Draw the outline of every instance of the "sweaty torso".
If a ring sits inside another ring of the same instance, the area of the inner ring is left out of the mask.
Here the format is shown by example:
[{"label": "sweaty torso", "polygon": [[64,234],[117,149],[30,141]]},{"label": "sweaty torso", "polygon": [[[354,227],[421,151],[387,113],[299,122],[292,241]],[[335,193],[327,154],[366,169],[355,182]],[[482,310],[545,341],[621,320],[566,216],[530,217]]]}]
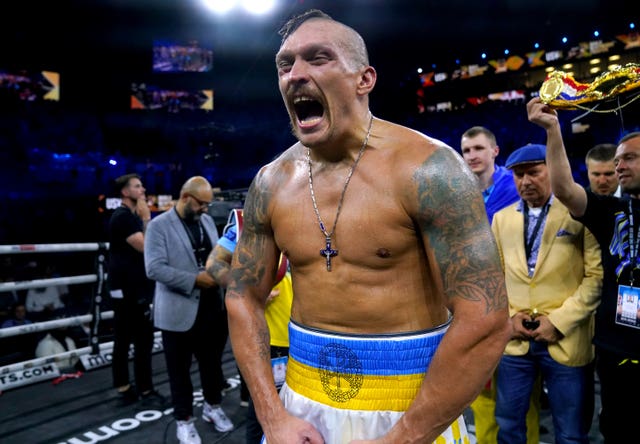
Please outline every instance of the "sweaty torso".
[{"label": "sweaty torso", "polygon": [[336,211],[350,166],[344,162],[338,166],[314,164],[313,183],[317,206],[327,232],[333,231],[331,247],[338,252],[331,259],[331,271],[327,271],[327,259],[319,252],[326,247],[325,236],[320,228],[310,195],[306,148],[296,144],[284,157],[280,166],[277,161],[272,167],[285,169],[279,175],[278,185],[271,202],[271,223],[277,245],[291,261],[294,296],[292,319],[307,326],[352,333],[391,333],[413,331],[434,327],[446,322],[447,316],[439,271],[417,225],[418,198],[413,173],[429,156],[435,148],[429,139],[395,125],[383,124],[373,133],[368,146],[349,183],[335,229]]}]

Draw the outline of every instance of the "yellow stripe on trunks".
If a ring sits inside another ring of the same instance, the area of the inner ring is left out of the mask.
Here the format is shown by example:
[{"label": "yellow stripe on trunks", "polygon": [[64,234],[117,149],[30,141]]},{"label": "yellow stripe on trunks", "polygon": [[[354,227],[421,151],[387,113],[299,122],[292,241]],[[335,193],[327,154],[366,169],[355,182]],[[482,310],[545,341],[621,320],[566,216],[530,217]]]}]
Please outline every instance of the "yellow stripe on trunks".
[{"label": "yellow stripe on trunks", "polygon": [[289,329],[290,339],[289,359],[287,367],[286,384],[294,391],[310,399],[338,409],[406,411],[419,390],[430,362],[450,322],[432,330],[396,335],[343,335],[305,327],[291,321]]}]

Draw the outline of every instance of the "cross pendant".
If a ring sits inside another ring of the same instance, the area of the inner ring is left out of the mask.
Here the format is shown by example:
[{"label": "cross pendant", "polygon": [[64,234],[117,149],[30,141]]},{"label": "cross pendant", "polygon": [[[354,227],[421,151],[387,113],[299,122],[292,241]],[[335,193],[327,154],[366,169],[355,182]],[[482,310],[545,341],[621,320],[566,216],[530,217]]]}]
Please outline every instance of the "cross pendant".
[{"label": "cross pendant", "polygon": [[332,249],[331,244],[331,239],[328,235],[326,238],[326,245],[325,249],[321,250],[320,251],[320,255],[325,257],[326,259],[326,263],[327,271],[331,271],[331,258],[338,255],[338,250],[334,249]]}]

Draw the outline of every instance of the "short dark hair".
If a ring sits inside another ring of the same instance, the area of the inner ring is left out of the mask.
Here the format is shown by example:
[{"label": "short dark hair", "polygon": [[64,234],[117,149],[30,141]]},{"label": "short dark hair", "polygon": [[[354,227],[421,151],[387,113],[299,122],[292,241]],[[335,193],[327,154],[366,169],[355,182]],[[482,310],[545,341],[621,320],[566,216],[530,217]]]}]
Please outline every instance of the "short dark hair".
[{"label": "short dark hair", "polygon": [[636,137],[640,137],[640,131],[636,131],[627,134],[620,139],[618,143],[618,145]]},{"label": "short dark hair", "polygon": [[588,151],[585,157],[585,163],[589,160],[597,161],[601,162],[612,161],[615,156],[616,148],[617,148],[615,144],[607,143],[602,143],[596,145]]},{"label": "short dark hair", "polygon": [[121,176],[115,179],[114,184],[114,191],[120,196],[123,188],[129,185],[130,180],[135,178],[141,180],[141,176],[135,173],[130,173]]},{"label": "short dark hair", "polygon": [[475,137],[481,134],[485,135],[490,141],[494,146],[497,145],[496,138],[493,132],[486,128],[481,126],[475,126],[470,128],[463,133],[462,138],[466,137],[471,138]]},{"label": "short dark hair", "polygon": [[306,21],[311,19],[318,18],[334,21],[332,17],[322,11],[318,9],[310,9],[303,13],[295,16],[288,20],[281,28],[278,33],[278,34],[282,36],[282,43],[293,33]]}]

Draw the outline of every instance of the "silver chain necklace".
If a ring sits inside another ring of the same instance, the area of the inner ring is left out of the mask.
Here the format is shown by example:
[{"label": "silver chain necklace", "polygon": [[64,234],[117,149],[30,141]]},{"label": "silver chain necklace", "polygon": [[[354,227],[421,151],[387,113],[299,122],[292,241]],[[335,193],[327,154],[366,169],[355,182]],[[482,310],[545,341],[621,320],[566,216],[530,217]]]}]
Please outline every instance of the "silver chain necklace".
[{"label": "silver chain necklace", "polygon": [[367,132],[362,146],[359,151],[354,163],[350,169],[346,178],[340,197],[333,226],[330,232],[327,232],[326,228],[320,215],[315,196],[313,185],[312,166],[310,154],[310,148],[307,148],[308,178],[310,193],[315,213],[316,214],[320,229],[324,235],[326,244],[324,249],[320,250],[320,255],[326,258],[326,263],[327,271],[331,271],[331,258],[338,255],[338,249],[332,249],[332,237],[335,231],[348,185],[357,165],[363,155],[368,142],[371,131],[373,119],[373,115],[370,113],[370,119]]}]

